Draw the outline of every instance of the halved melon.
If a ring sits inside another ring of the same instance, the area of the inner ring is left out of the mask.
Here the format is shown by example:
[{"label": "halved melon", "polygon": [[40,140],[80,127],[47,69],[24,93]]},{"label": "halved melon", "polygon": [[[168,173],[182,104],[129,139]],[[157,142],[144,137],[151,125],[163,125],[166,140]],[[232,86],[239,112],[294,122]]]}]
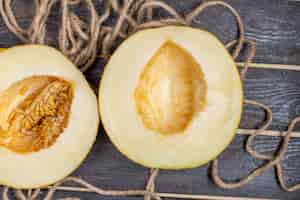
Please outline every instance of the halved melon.
[{"label": "halved melon", "polygon": [[35,188],[49,185],[65,177],[75,170],[83,161],[90,150],[95,140],[99,121],[97,99],[83,75],[71,62],[58,51],[50,47],[38,45],[24,45],[10,48],[0,53],[0,174],[0,184],[10,186],[17,188]]},{"label": "halved melon", "polygon": [[112,56],[105,68],[99,91],[99,102],[101,118],[105,129],[111,140],[122,153],[132,160],[146,167],[168,169],[180,169],[197,167],[204,164],[218,156],[233,139],[241,117],[243,96],[241,82],[237,68],[234,61],[221,42],[214,36],[208,32],[197,29],[175,26],[170,26],[161,28],[149,29],[138,32],[122,43]]}]

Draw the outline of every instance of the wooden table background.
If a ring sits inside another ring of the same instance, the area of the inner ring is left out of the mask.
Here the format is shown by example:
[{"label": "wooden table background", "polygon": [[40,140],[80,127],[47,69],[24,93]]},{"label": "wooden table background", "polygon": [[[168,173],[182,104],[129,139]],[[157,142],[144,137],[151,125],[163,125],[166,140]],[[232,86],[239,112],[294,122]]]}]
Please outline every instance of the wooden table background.
[{"label": "wooden table background", "polygon": [[[238,10],[245,24],[246,37],[257,42],[257,53],[253,62],[264,63],[299,64],[300,70],[300,1],[292,0],[227,0],[231,5]],[[246,98],[257,100],[270,106],[274,113],[274,120],[270,129],[275,130],[286,130],[289,121],[300,114],[300,71],[261,69],[255,69],[251,68],[244,83],[244,89]],[[196,169],[180,171],[162,171],[157,180],[157,190],[161,192],[216,195],[246,197],[270,198],[295,200],[300,199],[300,191],[288,193],[281,190],[275,178],[273,169],[266,172],[248,185],[240,189],[228,190],[217,188],[209,177],[208,165]],[[102,127],[100,127],[97,141],[87,159],[74,174],[80,176],[94,184],[104,188],[125,189],[140,189],[144,188],[148,170],[129,161],[116,150],[106,136]],[[231,145],[221,156],[220,174],[228,180],[236,180],[262,163],[262,162],[252,158],[244,151],[245,136],[237,135]],[[236,28],[234,18],[225,10],[219,7],[207,10],[195,22],[194,26],[206,29],[214,33],[225,42],[236,37]],[[282,164],[286,181],[290,184],[300,181],[300,139],[294,139],[290,143],[288,151]],[[246,106],[244,110],[243,118],[240,128],[256,128],[264,117],[263,112]],[[25,26],[29,23],[34,10],[30,0],[17,0],[14,4],[21,24]],[[87,193],[75,193],[57,192],[56,198],[71,196],[79,197],[83,199],[124,200],[141,200],[143,197],[102,197]],[[8,47],[21,42],[10,33],[1,18],[0,23],[0,47]],[[278,138],[262,136],[256,140],[255,145],[260,151],[267,152],[274,150],[279,142]],[[185,14],[201,1],[197,0],[168,0],[169,4]],[[100,60],[85,74],[89,81],[96,87],[104,67]],[[50,32],[49,42],[53,44],[53,39],[57,33],[59,9],[54,10],[48,25]],[[101,11],[101,0],[96,0],[94,5]],[[88,15],[84,9],[78,9],[84,15]]]}]

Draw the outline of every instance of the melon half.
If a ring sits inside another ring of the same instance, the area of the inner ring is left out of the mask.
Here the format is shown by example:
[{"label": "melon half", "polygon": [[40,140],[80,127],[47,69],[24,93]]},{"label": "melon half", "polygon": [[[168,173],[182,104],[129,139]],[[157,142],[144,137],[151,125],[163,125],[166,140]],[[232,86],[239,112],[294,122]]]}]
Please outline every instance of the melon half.
[{"label": "melon half", "polygon": [[100,112],[103,125],[109,137],[115,146],[128,158],[146,167],[165,169],[182,169],[200,166],[215,158],[229,145],[235,134],[241,118],[243,97],[241,80],[235,62],[222,43],[212,34],[203,30],[177,26],[168,26],[161,28],[157,28],[139,31],[124,41],[111,57],[105,69],[101,82],[99,92],[99,100]]},{"label": "melon half", "polygon": [[90,150],[95,140],[97,133],[99,119],[98,112],[97,99],[83,75],[71,62],[58,51],[50,47],[38,45],[25,45],[10,48],[0,52],[0,174],[0,184],[10,186],[16,188],[34,188],[46,186],[56,182],[65,177],[75,170],[82,162]]}]

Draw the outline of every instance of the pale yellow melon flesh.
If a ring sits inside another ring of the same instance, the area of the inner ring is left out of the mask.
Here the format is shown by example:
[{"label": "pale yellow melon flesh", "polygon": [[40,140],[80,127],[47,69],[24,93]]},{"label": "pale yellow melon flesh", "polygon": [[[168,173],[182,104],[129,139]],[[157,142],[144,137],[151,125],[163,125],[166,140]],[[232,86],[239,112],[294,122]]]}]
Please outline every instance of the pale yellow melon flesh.
[{"label": "pale yellow melon flesh", "polygon": [[99,92],[99,102],[101,118],[105,129],[111,140],[122,153],[135,162],[148,167],[166,169],[180,169],[197,167],[204,164],[213,159],[227,147],[233,138],[241,117],[243,96],[241,82],[237,68],[232,58],[223,45],[214,35],[202,30],[176,26],[144,30],[136,33],[122,43],[112,56],[106,66],[101,82]]},{"label": "pale yellow melon flesh", "polygon": [[69,175],[72,172],[82,163],[90,150],[95,140],[97,132],[99,120],[97,109],[97,99],[83,75],[73,64],[58,51],[50,47],[38,45],[25,45],[11,48],[0,52],[0,164],[0,184],[10,186],[16,188],[36,188],[46,186],[54,183]]}]

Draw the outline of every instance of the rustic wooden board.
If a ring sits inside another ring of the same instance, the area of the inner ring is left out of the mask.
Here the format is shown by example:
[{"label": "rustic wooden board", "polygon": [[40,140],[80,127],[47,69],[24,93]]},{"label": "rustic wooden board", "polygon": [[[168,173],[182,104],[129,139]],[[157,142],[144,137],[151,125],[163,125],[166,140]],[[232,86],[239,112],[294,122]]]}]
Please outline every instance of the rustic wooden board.
[{"label": "rustic wooden board", "polygon": [[[300,1],[284,0],[228,0],[229,3],[239,11],[245,24],[247,38],[254,40],[257,44],[257,53],[253,61],[267,63],[300,64]],[[270,105],[274,113],[274,121],[270,129],[279,130],[285,130],[289,121],[300,114],[300,71],[260,69],[251,69],[244,83],[245,96],[250,99],[255,99]],[[232,190],[218,189],[209,179],[208,165],[197,169],[180,171],[163,171],[158,178],[157,187],[159,192],[193,193],[215,195],[286,199],[295,200],[300,199],[300,191],[288,193],[281,190],[275,180],[273,170],[268,171],[243,188]],[[91,153],[75,174],[101,187],[120,189],[144,188],[146,178],[148,170],[133,163],[120,154],[111,144],[105,135],[103,128],[100,128],[97,141]],[[237,136],[230,146],[221,157],[221,167],[220,172],[223,177],[228,177],[228,180],[235,180],[244,175],[262,163],[248,156],[243,149],[245,136]],[[215,34],[224,41],[228,41],[236,37],[236,30],[232,16],[221,8],[212,8],[203,13],[195,22],[194,26],[207,29]],[[300,139],[292,139],[286,158],[282,163],[286,181],[291,184],[300,181]],[[255,128],[263,118],[263,113],[256,109],[245,106],[244,116],[241,124],[242,128]],[[27,25],[33,12],[32,4],[27,0],[16,0],[15,7],[22,25]],[[142,197],[121,198],[111,197],[101,197],[87,193],[72,193],[58,192],[56,198],[71,196],[79,197],[83,199],[124,200],[141,200]],[[279,141],[277,137],[259,137],[255,143],[256,147],[262,151],[266,152],[274,150]],[[7,29],[0,19],[0,46],[5,47],[20,43]],[[100,60],[95,63],[93,68],[86,73],[88,80],[96,87],[102,72],[104,63]],[[182,12],[186,13],[201,1],[195,0],[184,1],[178,0],[168,0],[168,2]],[[57,32],[59,11],[55,11],[48,24],[51,33],[49,41],[52,42]],[[94,1],[101,13],[101,0]],[[85,9],[80,9],[81,15],[86,15]],[[158,11],[157,15],[164,15]]]}]

